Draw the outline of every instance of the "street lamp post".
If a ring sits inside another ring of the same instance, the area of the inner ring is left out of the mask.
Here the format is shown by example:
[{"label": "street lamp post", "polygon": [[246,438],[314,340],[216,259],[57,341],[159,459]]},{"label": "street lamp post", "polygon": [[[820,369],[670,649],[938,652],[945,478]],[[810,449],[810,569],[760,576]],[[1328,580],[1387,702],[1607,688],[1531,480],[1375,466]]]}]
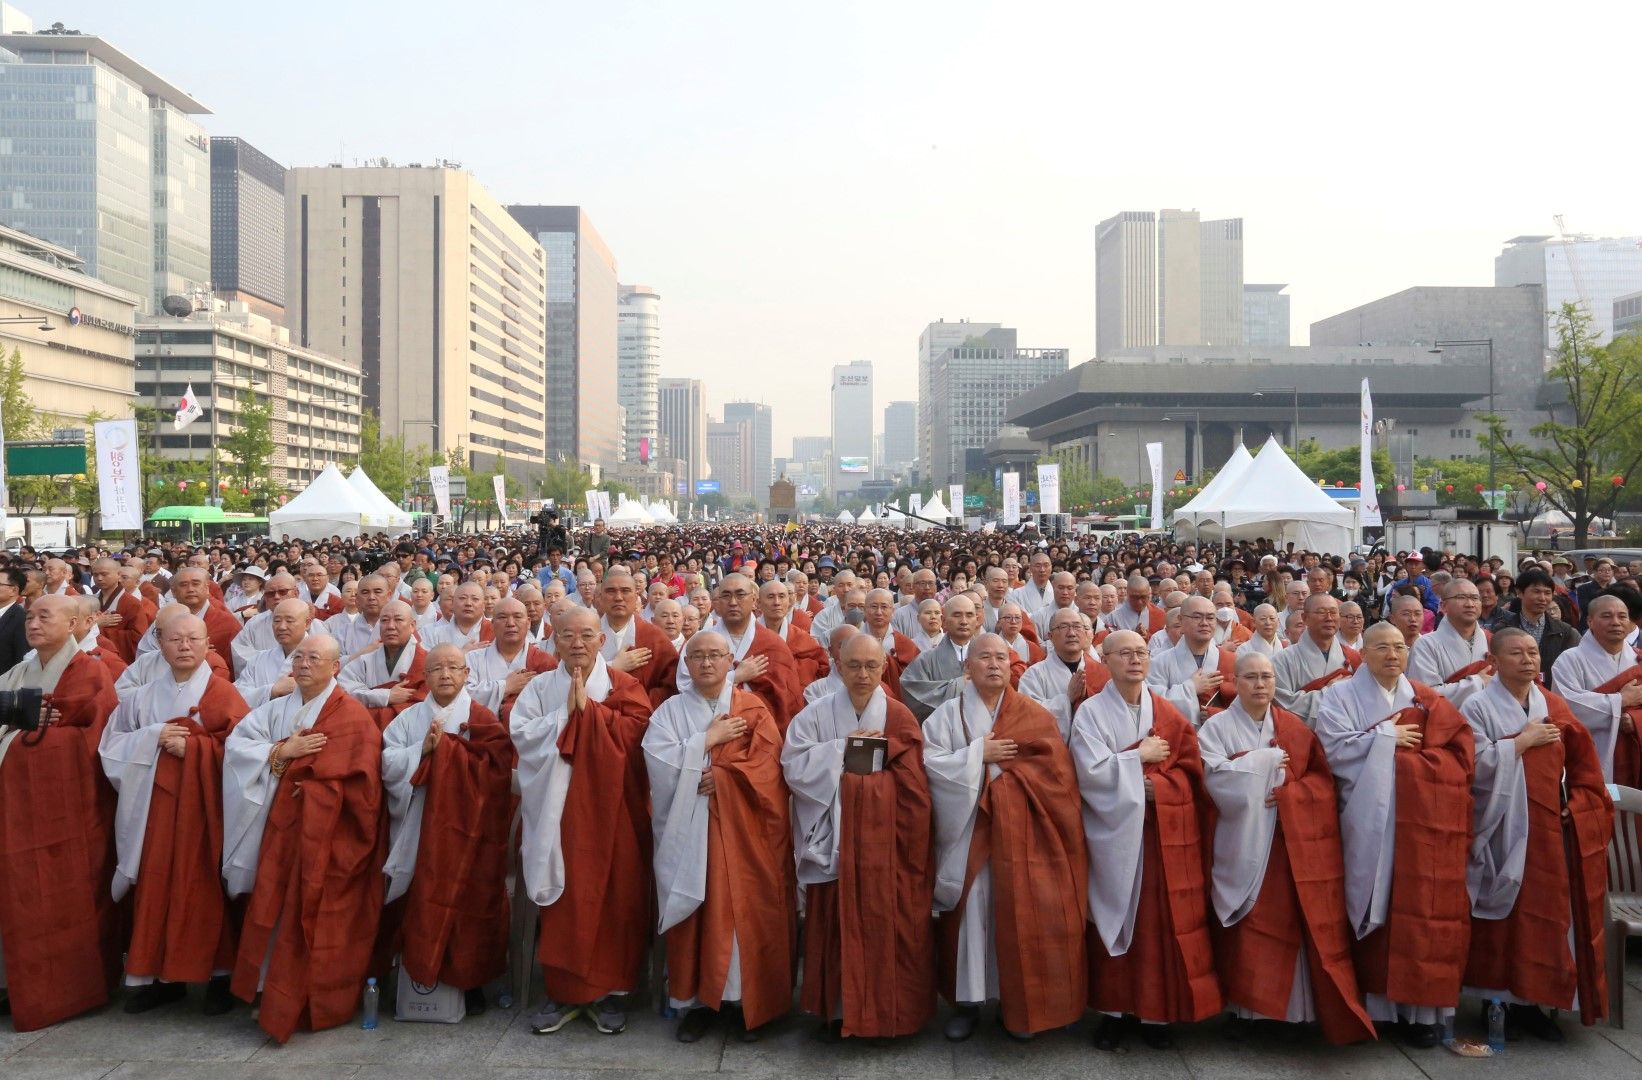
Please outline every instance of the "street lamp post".
[{"label": "street lamp post", "polygon": [[[1201,424],[1201,413],[1197,410],[1171,410],[1180,413],[1182,418],[1189,415],[1193,419],[1194,429],[1193,467],[1191,474],[1194,481],[1201,475],[1203,463],[1203,444]],[[1166,415],[1161,419],[1166,422],[1171,421],[1172,417]]]},{"label": "street lamp post", "polygon": [[408,427],[423,425],[430,427],[437,438],[438,426],[437,420],[408,420],[402,419],[399,426],[399,430],[401,441],[401,468],[403,484],[402,491],[402,504],[408,504],[410,479],[408,472],[408,447],[405,436],[405,432]]},{"label": "street lamp post", "polygon": [[1293,397],[1293,417],[1291,429],[1291,446],[1295,459],[1298,460],[1299,440],[1299,387],[1295,386],[1278,386],[1258,388],[1252,395],[1260,398],[1269,393],[1291,393]]},{"label": "street lamp post", "polygon": [[[1482,347],[1486,349],[1488,369],[1488,413],[1495,416],[1495,376],[1494,343],[1492,338],[1466,340],[1440,340],[1433,343],[1432,353],[1441,353],[1445,347]],[[1493,437],[1489,439],[1488,479],[1488,506],[1493,508],[1496,489],[1496,457]]]}]

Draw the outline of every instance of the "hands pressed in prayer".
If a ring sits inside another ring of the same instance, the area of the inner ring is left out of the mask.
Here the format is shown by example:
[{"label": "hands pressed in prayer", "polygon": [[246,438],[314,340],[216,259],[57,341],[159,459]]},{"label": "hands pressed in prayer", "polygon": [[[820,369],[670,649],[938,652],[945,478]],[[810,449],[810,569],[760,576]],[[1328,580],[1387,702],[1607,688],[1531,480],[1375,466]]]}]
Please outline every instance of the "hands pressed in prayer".
[{"label": "hands pressed in prayer", "polygon": [[162,728],[159,737],[159,745],[162,750],[180,759],[185,756],[187,739],[190,730],[184,725],[172,723],[166,723]]},{"label": "hands pressed in prayer", "polygon": [[[570,677],[570,687],[567,699],[567,712],[574,713],[582,709],[587,705],[588,699],[584,674],[579,671],[572,671]],[[511,691],[512,679],[521,672],[509,677],[509,686]]]},{"label": "hands pressed in prayer", "polygon": [[1517,753],[1519,757],[1529,749],[1559,741],[1561,732],[1555,725],[1548,722],[1532,722],[1525,725],[1514,738]]},{"label": "hands pressed in prayer", "polygon": [[436,717],[430,724],[421,745],[421,757],[425,758],[435,750],[442,738],[443,732],[442,723]]},{"label": "hands pressed in prayer", "polygon": [[983,763],[988,764],[995,764],[1012,760],[1018,756],[1018,747],[1015,741],[1011,739],[998,739],[984,738],[983,743]]},{"label": "hands pressed in prayer", "polygon": [[706,732],[705,749],[710,750],[717,746],[748,735],[747,722],[742,718],[733,716],[728,713],[717,715],[710,723]]},{"label": "hands pressed in prayer", "polygon": [[762,655],[748,657],[736,664],[734,672],[734,682],[739,685],[747,683],[763,676],[768,671],[768,658]]},{"label": "hands pressed in prayer", "polygon": [[609,662],[609,666],[618,671],[628,674],[646,665],[651,657],[651,649],[635,647],[621,651]]},{"label": "hands pressed in prayer", "polygon": [[1088,687],[1083,671],[1078,671],[1070,677],[1067,693],[1070,713],[1075,716],[1084,700],[1088,697]]},{"label": "hands pressed in prayer", "polygon": [[275,752],[276,759],[288,761],[318,753],[326,745],[328,737],[325,733],[315,732],[308,728],[293,733],[279,744]]}]

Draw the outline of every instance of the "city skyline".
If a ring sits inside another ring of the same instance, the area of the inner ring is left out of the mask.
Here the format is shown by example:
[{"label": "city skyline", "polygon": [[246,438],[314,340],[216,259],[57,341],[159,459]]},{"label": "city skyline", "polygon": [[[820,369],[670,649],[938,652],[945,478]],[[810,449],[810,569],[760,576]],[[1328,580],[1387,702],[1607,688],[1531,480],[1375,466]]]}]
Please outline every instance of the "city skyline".
[{"label": "city skyline", "polygon": [[[546,11],[507,3],[486,14],[510,27],[507,37],[427,33],[448,8],[412,5],[390,23],[368,11],[294,3],[278,21],[232,10],[183,25],[113,2],[22,3],[41,27],[55,21],[113,41],[213,107],[201,121],[208,134],[241,136],[288,168],[385,156],[400,162],[457,159],[503,203],[583,204],[621,260],[623,277],[650,283],[668,299],[668,341],[660,374],[703,379],[712,413],[740,395],[777,340],[790,378],[761,382],[757,396],[773,406],[775,455],[821,426],[804,422],[834,362],[870,359],[875,369],[875,408],[918,396],[913,334],[936,318],[1002,318],[1032,341],[1067,342],[1074,365],[1094,354],[1094,225],[1126,206],[1197,206],[1205,217],[1241,216],[1247,226],[1246,281],[1289,281],[1295,344],[1312,322],[1415,286],[1489,286],[1495,257],[1510,236],[1555,232],[1552,214],[1565,213],[1569,232],[1618,237],[1639,232],[1624,170],[1576,169],[1550,153],[1514,157],[1510,184],[1485,182],[1454,153],[1451,102],[1499,74],[1497,56],[1526,53],[1540,42],[1536,20],[1510,11],[1480,27],[1463,11],[1425,10],[1423,38],[1450,41],[1441,69],[1416,85],[1338,80],[1338,70],[1397,59],[1417,47],[1393,18],[1331,36],[1316,21],[1256,29],[1234,11],[1193,9],[1177,57],[1199,77],[1156,87],[1148,124],[1126,130],[1125,164],[1114,166],[1095,140],[1068,140],[1064,132],[1100,123],[1151,62],[1142,56],[1114,56],[1091,76],[1076,59],[1097,24],[1105,35],[1144,31],[1144,15],[953,4],[882,9],[847,3],[798,35],[782,16],[747,19],[747,4],[686,11]],[[1241,94],[1282,102],[1288,137],[1254,147],[1244,129],[1207,130],[1185,143],[1171,135],[1171,119],[1194,115],[1214,79],[1234,79]],[[1467,112],[1471,144],[1508,145],[1563,124],[1566,102],[1548,90],[1506,112]],[[1030,51],[1043,61],[1037,79],[999,87],[933,77],[954,63],[1002,49]],[[1598,66],[1581,75],[1587,100],[1624,100],[1618,69]],[[490,107],[509,95],[521,106],[551,102],[521,139],[514,110]],[[660,59],[687,50],[699,61],[683,79]],[[427,79],[427,69],[485,72],[485,79]],[[1334,88],[1314,102],[1291,93],[1308,81]],[[826,333],[792,334],[824,310]],[[564,41],[544,67],[536,44]],[[259,45],[249,54],[233,47],[253,33]],[[987,153],[973,153],[977,131],[987,131]]]}]

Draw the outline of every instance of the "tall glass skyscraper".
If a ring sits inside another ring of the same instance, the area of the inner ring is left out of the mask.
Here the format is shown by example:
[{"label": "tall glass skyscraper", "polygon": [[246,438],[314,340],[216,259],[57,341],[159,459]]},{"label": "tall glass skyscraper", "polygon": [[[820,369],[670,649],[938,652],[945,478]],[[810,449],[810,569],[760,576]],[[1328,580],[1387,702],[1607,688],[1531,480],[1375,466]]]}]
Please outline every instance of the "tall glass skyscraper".
[{"label": "tall glass skyscraper", "polygon": [[282,322],[286,296],[285,225],[285,168],[244,140],[233,137],[211,138],[211,279],[215,292],[224,299],[244,301],[267,316]]},{"label": "tall glass skyscraper", "polygon": [[155,310],[164,295],[210,284],[209,142],[193,118],[209,110],[101,38],[76,33],[0,33],[0,222],[77,252],[91,276],[146,298],[145,306]]},{"label": "tall glass skyscraper", "polygon": [[647,465],[658,456],[658,390],[661,344],[659,321],[659,293],[646,285],[618,285],[618,401],[626,413],[624,460],[629,464]]}]

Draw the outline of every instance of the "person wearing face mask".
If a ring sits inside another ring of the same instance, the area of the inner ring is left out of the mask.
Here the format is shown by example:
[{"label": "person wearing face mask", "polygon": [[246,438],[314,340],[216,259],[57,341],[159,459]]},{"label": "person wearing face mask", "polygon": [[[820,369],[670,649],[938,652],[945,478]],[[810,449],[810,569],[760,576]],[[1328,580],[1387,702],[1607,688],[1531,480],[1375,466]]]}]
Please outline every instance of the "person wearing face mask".
[{"label": "person wearing face mask", "polygon": [[1251,616],[1237,608],[1231,583],[1222,581],[1213,586],[1210,596],[1215,608],[1215,617],[1213,642],[1218,647],[1234,650],[1253,636],[1253,620]]}]

